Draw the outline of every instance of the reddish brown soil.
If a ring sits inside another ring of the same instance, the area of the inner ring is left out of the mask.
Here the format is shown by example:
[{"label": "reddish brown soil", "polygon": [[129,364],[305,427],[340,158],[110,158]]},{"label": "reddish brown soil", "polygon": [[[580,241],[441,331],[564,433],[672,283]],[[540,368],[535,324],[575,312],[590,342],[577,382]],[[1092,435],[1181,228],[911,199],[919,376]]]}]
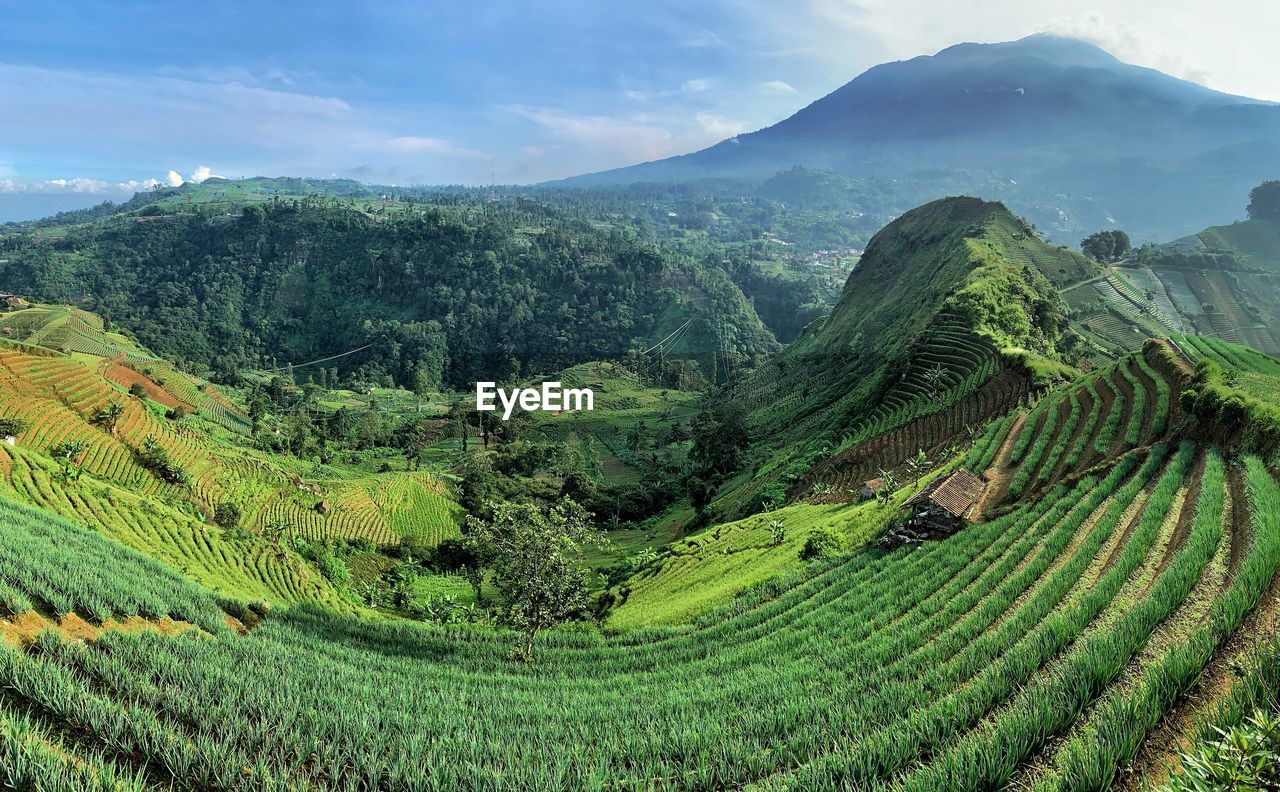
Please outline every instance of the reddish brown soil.
[{"label": "reddish brown soil", "polygon": [[1099,416],[1087,440],[1084,453],[1079,464],[1080,469],[1086,469],[1096,462],[1099,455],[1093,450],[1098,435],[1104,426],[1107,416],[1111,410],[1115,400],[1114,395],[1110,388],[1105,387],[1101,382],[1095,382],[1092,386],[1093,391],[1101,402]]},{"label": "reddish brown soil", "polygon": [[1154,442],[1151,436],[1155,413],[1155,406],[1157,398],[1157,387],[1155,381],[1138,366],[1131,361],[1128,365],[1131,372],[1139,381],[1147,393],[1145,413],[1139,442]]},{"label": "reddish brown soil", "polygon": [[171,409],[179,407],[190,412],[195,411],[192,406],[178,399],[158,384],[145,375],[121,364],[116,363],[109,366],[105,373],[106,378],[118,384],[127,389],[136,384],[141,385],[148,398]]}]

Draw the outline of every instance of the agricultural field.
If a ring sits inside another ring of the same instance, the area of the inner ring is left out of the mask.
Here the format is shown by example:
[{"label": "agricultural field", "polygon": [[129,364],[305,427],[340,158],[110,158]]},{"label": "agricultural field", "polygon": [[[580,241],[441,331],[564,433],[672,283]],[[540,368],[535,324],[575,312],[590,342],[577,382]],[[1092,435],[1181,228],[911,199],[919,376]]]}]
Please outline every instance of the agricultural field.
[{"label": "agricultural field", "polygon": [[[6,737],[35,733],[43,740],[20,742],[43,763],[55,763],[68,744],[59,724],[73,719],[94,749],[67,771],[86,784],[104,765],[130,789],[165,784],[227,788],[575,788],[645,788],[658,779],[672,787],[789,789],[994,787],[1017,781],[1047,789],[1107,786],[1139,751],[1147,734],[1236,632],[1280,566],[1280,540],[1264,507],[1280,501],[1280,488],[1256,457],[1228,463],[1216,451],[1185,444],[1129,452],[1097,472],[950,539],[915,548],[861,550],[773,580],[679,628],[638,630],[615,636],[554,632],[539,640],[537,667],[511,666],[503,634],[454,636],[448,629],[360,622],[309,607],[272,615],[247,634],[105,630],[89,643],[46,631],[33,651],[3,649],[0,676],[9,691]],[[103,613],[155,612],[102,590]],[[5,576],[18,595],[43,603],[37,587]],[[253,722],[237,716],[248,700],[260,715]],[[332,706],[332,690],[342,690],[343,707]]]},{"label": "agricultural field", "polygon": [[[226,390],[155,357],[83,310],[38,305],[0,318],[0,423],[0,786],[52,790],[878,790],[1157,790],[1197,769],[1197,752],[1223,749],[1216,731],[1243,733],[1280,699],[1280,361],[1248,346],[1255,307],[1240,298],[1244,274],[1144,261],[1108,268],[1051,244],[1000,205],[955,198],[911,212],[872,241],[834,311],[749,372],[706,372],[639,351],[537,377],[595,391],[595,410],[498,417],[467,410],[468,393],[431,393],[386,386],[403,373],[272,370],[218,375]],[[168,193],[157,211],[230,208],[292,186],[255,181]],[[909,535],[920,521],[942,527]]]}]

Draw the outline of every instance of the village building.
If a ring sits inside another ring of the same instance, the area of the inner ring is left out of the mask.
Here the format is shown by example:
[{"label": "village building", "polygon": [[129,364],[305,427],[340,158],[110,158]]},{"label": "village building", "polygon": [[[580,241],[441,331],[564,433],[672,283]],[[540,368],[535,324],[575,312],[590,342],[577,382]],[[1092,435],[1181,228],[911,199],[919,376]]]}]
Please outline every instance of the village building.
[{"label": "village building", "polygon": [[13,310],[29,307],[30,303],[26,298],[5,292],[0,292],[0,309]]},{"label": "village building", "polygon": [[886,479],[882,477],[877,477],[864,482],[859,491],[859,497],[864,500],[870,500],[876,497],[878,493],[886,484]]},{"label": "village building", "polygon": [[926,536],[950,534],[961,527],[984,492],[986,483],[965,469],[961,468],[935,479],[903,505],[910,512],[903,527]]}]

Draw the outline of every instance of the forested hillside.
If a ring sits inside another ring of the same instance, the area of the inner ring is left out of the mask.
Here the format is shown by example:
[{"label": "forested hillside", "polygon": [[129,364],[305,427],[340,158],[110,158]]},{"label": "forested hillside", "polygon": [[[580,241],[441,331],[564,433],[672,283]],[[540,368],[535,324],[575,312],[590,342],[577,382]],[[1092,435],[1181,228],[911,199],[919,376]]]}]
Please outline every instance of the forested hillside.
[{"label": "forested hillside", "polygon": [[344,378],[381,384],[470,387],[477,379],[506,380],[590,360],[620,358],[648,347],[687,324],[675,356],[697,360],[709,378],[776,350],[778,345],[725,271],[638,241],[622,227],[570,219],[542,204],[517,200],[496,205],[458,198],[437,204],[353,202],[323,196],[185,206],[178,200],[150,202],[138,210],[79,225],[59,226],[54,234],[26,230],[3,237],[0,279],[7,289],[51,301],[76,303],[102,314],[162,354],[213,370],[227,380],[239,369],[305,361],[360,350],[333,363]]}]

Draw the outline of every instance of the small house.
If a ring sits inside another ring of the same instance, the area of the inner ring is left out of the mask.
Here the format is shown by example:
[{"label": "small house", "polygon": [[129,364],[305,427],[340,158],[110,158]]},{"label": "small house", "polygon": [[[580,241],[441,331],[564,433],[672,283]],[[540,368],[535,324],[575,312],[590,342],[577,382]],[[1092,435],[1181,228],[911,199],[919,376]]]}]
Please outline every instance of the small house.
[{"label": "small house", "polygon": [[910,510],[905,526],[915,531],[928,534],[949,534],[960,528],[985,490],[986,483],[965,469],[959,469],[935,479],[903,505]]},{"label": "small house", "polygon": [[859,497],[863,500],[870,500],[876,497],[879,491],[885,486],[886,482],[885,478],[881,477],[877,477],[864,482],[859,491]]}]

